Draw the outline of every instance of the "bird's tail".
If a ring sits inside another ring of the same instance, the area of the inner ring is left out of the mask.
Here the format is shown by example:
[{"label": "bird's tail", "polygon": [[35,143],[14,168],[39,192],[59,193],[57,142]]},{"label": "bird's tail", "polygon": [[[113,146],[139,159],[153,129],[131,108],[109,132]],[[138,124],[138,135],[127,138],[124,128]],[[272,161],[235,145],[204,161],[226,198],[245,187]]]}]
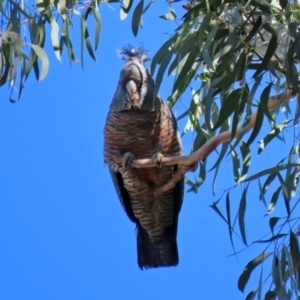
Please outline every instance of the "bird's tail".
[{"label": "bird's tail", "polygon": [[152,242],[148,234],[145,229],[138,225],[137,243],[138,263],[139,267],[142,269],[161,267],[175,266],[178,265],[179,260],[178,253],[176,238],[176,228],[168,228],[165,230],[165,234],[162,240],[158,243]]}]

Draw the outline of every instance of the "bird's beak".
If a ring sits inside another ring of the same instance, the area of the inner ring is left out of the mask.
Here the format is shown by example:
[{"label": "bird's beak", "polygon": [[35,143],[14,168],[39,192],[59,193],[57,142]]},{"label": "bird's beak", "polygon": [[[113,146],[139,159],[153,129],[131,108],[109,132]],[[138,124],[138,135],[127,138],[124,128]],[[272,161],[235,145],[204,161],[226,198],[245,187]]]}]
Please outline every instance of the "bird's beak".
[{"label": "bird's beak", "polygon": [[135,101],[137,98],[137,88],[136,84],[133,80],[129,80],[126,85],[126,88],[129,94],[130,98],[131,101]]}]

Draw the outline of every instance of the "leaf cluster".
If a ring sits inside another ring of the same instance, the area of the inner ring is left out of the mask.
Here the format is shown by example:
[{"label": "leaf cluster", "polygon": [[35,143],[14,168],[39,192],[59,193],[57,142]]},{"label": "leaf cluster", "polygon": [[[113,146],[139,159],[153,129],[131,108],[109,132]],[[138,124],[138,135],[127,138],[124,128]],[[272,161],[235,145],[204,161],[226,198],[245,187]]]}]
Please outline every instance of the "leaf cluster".
[{"label": "leaf cluster", "polygon": [[[1,34],[0,45],[0,87],[7,83],[10,85],[10,101],[15,102],[19,100],[26,80],[32,71],[35,75],[36,79],[40,80],[44,79],[48,72],[49,66],[49,59],[44,49],[46,41],[46,32],[50,31],[51,42],[56,58],[60,61],[64,49],[66,49],[70,62],[78,62],[74,52],[70,31],[73,25],[74,16],[80,17],[81,31],[81,63],[83,68],[84,60],[84,50],[85,46],[92,59],[96,60],[95,51],[100,43],[101,20],[99,9],[100,2],[94,1],[85,2],[70,0],[37,0],[30,5],[24,5],[20,2],[12,0],[6,1],[0,1]],[[88,28],[87,21],[91,15],[95,22],[95,30],[94,46],[92,44]]]}]

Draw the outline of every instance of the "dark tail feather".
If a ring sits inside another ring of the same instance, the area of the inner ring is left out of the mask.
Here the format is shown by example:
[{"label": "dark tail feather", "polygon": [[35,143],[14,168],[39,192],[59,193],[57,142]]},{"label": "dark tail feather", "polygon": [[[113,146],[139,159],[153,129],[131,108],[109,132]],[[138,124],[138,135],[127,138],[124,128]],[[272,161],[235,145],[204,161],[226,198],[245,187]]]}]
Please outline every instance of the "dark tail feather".
[{"label": "dark tail feather", "polygon": [[177,245],[176,238],[176,231],[174,228],[170,228],[166,229],[164,237],[160,243],[155,243],[151,241],[149,236],[147,232],[138,224],[137,244],[138,262],[139,267],[142,269],[161,267],[176,266],[179,262]]}]

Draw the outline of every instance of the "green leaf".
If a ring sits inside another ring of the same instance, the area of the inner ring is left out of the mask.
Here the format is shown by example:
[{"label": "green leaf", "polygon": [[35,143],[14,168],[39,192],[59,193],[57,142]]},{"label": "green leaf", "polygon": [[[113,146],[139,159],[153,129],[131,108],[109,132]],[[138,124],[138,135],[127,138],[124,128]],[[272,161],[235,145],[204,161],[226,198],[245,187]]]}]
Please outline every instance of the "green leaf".
[{"label": "green leaf", "polygon": [[255,36],[260,29],[262,22],[262,17],[260,14],[259,16],[255,22],[250,32],[249,31],[249,35],[245,38],[244,42],[247,43]]},{"label": "green leaf", "polygon": [[255,124],[250,136],[247,142],[247,146],[250,146],[251,144],[255,139],[259,133],[262,125],[263,123],[263,118],[264,114],[263,111],[261,104],[258,104],[258,108],[257,113]]},{"label": "green leaf", "polygon": [[238,286],[239,290],[243,292],[248,281],[250,277],[253,270],[260,264],[269,257],[272,253],[268,252],[264,252],[259,255],[252,260],[248,262],[243,272],[240,276],[238,282]]},{"label": "green leaf", "polygon": [[99,45],[100,41],[100,37],[101,29],[102,25],[101,16],[97,8],[92,7],[95,20],[95,43],[94,50],[96,51]]},{"label": "green leaf", "polygon": [[[196,63],[192,64],[190,69],[187,68],[188,64],[189,66],[189,61],[187,60],[182,69],[174,85],[175,88],[171,97],[167,98],[172,107],[188,87],[194,77],[199,66],[199,62],[197,65]],[[179,77],[182,73],[183,75],[186,69],[186,71],[185,76],[180,78]]]},{"label": "green leaf", "polygon": [[229,26],[229,33],[227,39],[224,46],[223,42],[222,45],[221,52],[220,56],[221,55],[220,59],[225,56],[228,52],[233,50],[234,52],[233,48],[235,48],[237,44],[237,31],[236,26]]},{"label": "green leaf", "polygon": [[0,72],[0,87],[4,85],[6,82],[8,78],[10,68],[10,64],[6,61],[8,60],[7,58],[7,54],[3,51],[4,52],[0,52],[1,57],[2,61],[1,59],[2,66],[4,65],[5,70],[4,71],[2,74]]},{"label": "green leaf", "polygon": [[66,45],[68,53],[69,60],[74,62],[78,62],[78,61],[75,56],[73,49],[73,46],[71,41],[69,37],[69,25],[67,19],[63,24],[63,30],[61,38],[62,42]]},{"label": "green leaf", "polygon": [[[297,274],[297,275],[296,279],[299,275],[298,273],[299,271],[300,261],[299,244],[298,238],[291,230],[290,233],[290,251],[292,258],[293,265],[295,274]],[[297,288],[299,289],[300,287],[298,286]]]},{"label": "green leaf", "polygon": [[234,250],[234,245],[232,236],[233,230],[231,223],[230,205],[230,203],[229,192],[227,192],[226,199],[226,210],[227,218],[227,222],[229,233],[231,244]]},{"label": "green leaf", "polygon": [[263,189],[259,178],[258,178],[259,194],[259,199],[262,201],[265,206],[266,207],[267,207],[266,200],[265,198]]},{"label": "green leaf", "polygon": [[263,30],[264,29],[272,35],[273,37],[278,38],[278,36],[277,32],[272,24],[271,24],[267,22],[265,22],[262,26]]},{"label": "green leaf", "polygon": [[26,63],[26,59],[22,57],[21,58],[21,70],[19,86],[19,90],[17,100],[19,100],[21,96],[22,91],[24,86],[24,81],[27,79],[25,79]]},{"label": "green leaf", "polygon": [[255,241],[252,243],[269,243],[274,241],[280,238],[287,236],[287,234],[275,234],[277,235],[273,235],[271,238],[263,240],[262,239],[260,240]]},{"label": "green leaf", "polygon": [[285,202],[287,213],[289,217],[291,213],[290,208],[290,203],[289,205],[290,200],[289,193],[286,185],[280,173],[278,172],[277,171],[277,176],[279,180],[281,185],[281,189],[282,189]]},{"label": "green leaf", "polygon": [[[193,49],[187,56],[187,58],[184,65],[177,78],[173,86],[173,92],[172,90],[173,94],[175,90],[178,89],[179,86],[183,81],[184,83],[187,76],[186,76],[189,70],[190,71],[192,69],[193,65],[195,62],[195,53]],[[185,83],[185,86],[184,91],[187,85]],[[179,91],[182,93],[183,93],[183,91]]]},{"label": "green leaf", "polygon": [[190,52],[190,49],[187,49],[186,53],[182,53],[178,52],[176,56],[170,65],[168,70],[168,74],[169,76],[172,72],[172,75],[176,76],[176,74],[180,73],[183,67],[186,62],[187,57],[189,52]]},{"label": "green leaf", "polygon": [[299,178],[300,172],[299,168],[296,168],[289,176],[286,181],[287,189],[287,190],[289,194],[289,198],[295,197],[298,185]]},{"label": "green leaf", "polygon": [[260,244],[273,242],[283,237],[285,237],[288,235],[284,233],[279,233],[274,235],[270,238],[265,240],[259,240],[252,242],[255,244]]},{"label": "green leaf", "polygon": [[211,46],[214,39],[214,37],[218,29],[218,27],[217,26],[213,26],[210,32],[208,33],[206,41],[203,46],[202,51],[202,57],[207,66],[207,67],[209,70],[210,71],[215,71],[215,67],[213,62],[212,59],[210,51]]},{"label": "green leaf", "polygon": [[293,122],[295,126],[299,121],[300,117],[300,92],[297,96],[297,107],[295,111],[294,122]]},{"label": "green leaf", "polygon": [[271,141],[276,137],[277,137],[282,130],[287,127],[287,124],[292,120],[286,120],[281,123],[275,126],[259,143],[260,145],[258,150],[258,154],[260,154]]},{"label": "green leaf", "polygon": [[282,252],[286,253],[285,254],[285,256],[287,264],[289,270],[293,270],[294,268],[291,254],[287,247],[287,245],[286,247],[283,243],[282,245]]},{"label": "green leaf", "polygon": [[189,53],[196,47],[197,43],[197,37],[195,33],[191,34],[190,34],[184,39],[184,43],[179,44],[176,48],[174,52],[175,54],[176,52],[176,56],[170,66],[168,72],[169,76],[172,72],[176,73],[174,75],[178,73],[181,71],[185,63]]},{"label": "green leaf", "polygon": [[249,97],[251,99],[253,99],[259,86],[261,85],[261,81],[263,77],[263,74],[262,74],[259,76],[254,78],[254,83],[251,89]]},{"label": "green leaf", "polygon": [[122,5],[120,11],[120,19],[123,20],[126,18],[132,6],[133,2],[133,0],[122,0]]},{"label": "green leaf", "polygon": [[242,89],[240,88],[235,90],[232,93],[225,98],[221,108],[218,121],[217,121],[212,130],[216,130],[219,127],[224,123],[225,120],[226,122],[231,115],[236,109],[238,105],[239,101],[241,97]]},{"label": "green leaf", "polygon": [[[203,9],[203,5],[204,4],[200,3],[198,4],[197,4],[190,9],[183,17],[185,21],[186,22],[192,20],[194,20],[198,18],[200,13]],[[211,12],[207,12],[208,15]]]},{"label": "green leaf", "polygon": [[238,214],[239,212],[239,225],[240,231],[242,238],[243,241],[246,246],[247,244],[245,229],[245,222],[244,222],[246,207],[246,196],[249,184],[244,188],[244,189],[240,202],[239,209]]},{"label": "green leaf", "polygon": [[217,206],[217,203],[215,202],[211,205],[210,206],[223,220],[227,223],[228,223],[226,219]]},{"label": "green leaf", "polygon": [[[235,80],[243,80],[245,76],[245,74],[247,67],[247,63],[249,60],[249,53],[245,52],[247,51],[245,49],[240,55],[235,65],[234,71],[233,72],[235,75]],[[249,96],[248,94],[248,98],[249,100]]]},{"label": "green leaf", "polygon": [[274,291],[269,290],[265,295],[265,296],[264,300],[275,300],[277,297],[277,293]]},{"label": "green leaf", "polygon": [[[278,170],[281,170],[281,166],[283,165],[280,164],[276,166],[275,169],[271,168],[273,170],[267,169],[265,169],[271,171],[269,172],[270,174],[266,180],[263,186],[263,193],[267,193],[266,192],[269,188],[270,185],[276,177],[276,174]],[[288,168],[288,166],[285,167]]]},{"label": "green leaf", "polygon": [[268,177],[268,181],[267,185],[265,182],[263,190],[265,190],[266,191],[269,184],[273,181],[276,176],[276,172],[289,168],[291,165],[299,167],[300,165],[298,164],[284,164],[282,165],[278,165],[275,167],[269,168],[259,172],[249,177],[242,181],[240,182],[245,182],[254,180],[262,176],[269,174],[272,174]]},{"label": "green leaf", "polygon": [[204,38],[205,32],[209,25],[211,21],[212,17],[212,13],[210,12],[208,12],[204,17],[200,26],[198,30],[198,43],[199,51],[201,54]]},{"label": "green leaf", "polygon": [[[40,19],[36,24],[34,18],[30,18],[28,24],[31,39],[31,43],[39,46],[42,48],[44,47],[45,37],[45,29],[44,24]],[[39,71],[37,59],[37,56],[33,50],[32,48],[31,50],[29,60],[25,72],[25,80],[27,79],[31,71],[32,67],[34,68],[34,72],[36,77],[36,80],[39,80]]]},{"label": "green leaf", "polygon": [[258,297],[257,296],[258,300],[262,300],[262,296],[263,280],[263,268],[261,268],[260,276],[259,281],[259,286],[257,291]]},{"label": "green leaf", "polygon": [[161,18],[165,20],[172,20],[176,19],[176,14],[175,12],[171,7],[169,13],[159,16]]},{"label": "green leaf", "polygon": [[60,49],[59,42],[59,27],[55,19],[52,16],[51,21],[51,34],[52,46],[54,50],[56,56],[59,61],[61,61]]},{"label": "green leaf", "polygon": [[[243,88],[241,92],[241,100],[235,110],[232,122],[232,128],[231,139],[234,139],[236,136],[236,131],[237,129],[242,116],[243,115],[246,104],[249,97],[249,94],[245,87]],[[234,145],[235,148],[237,144],[238,144],[240,139],[242,138],[243,134],[240,134],[235,144]]]},{"label": "green leaf", "polygon": [[169,58],[169,54],[171,51],[173,55],[172,44],[177,40],[178,36],[177,32],[175,35],[174,35],[162,45],[160,49],[157,51],[152,60],[151,67],[150,65],[151,74],[154,74],[156,66],[161,64],[165,57]]},{"label": "green leaf", "polygon": [[137,5],[133,13],[132,22],[132,31],[135,37],[136,36],[137,36],[138,31],[140,23],[141,23],[142,13],[143,15],[144,0],[141,0]]},{"label": "green leaf", "polygon": [[81,54],[81,64],[83,70],[84,68],[84,39],[86,24],[85,20],[82,16],[81,18],[80,26],[81,32],[80,44]]},{"label": "green leaf", "polygon": [[41,61],[42,62],[41,69],[39,77],[39,81],[40,81],[45,78],[48,72],[49,68],[49,60],[46,53],[42,48],[37,45],[31,44],[27,44],[30,45],[32,49],[33,49],[35,53]]},{"label": "green leaf", "polygon": [[286,75],[287,85],[288,87],[294,95],[298,93],[299,92],[298,77],[298,73],[294,63],[294,58],[293,60],[295,49],[299,49],[299,45],[298,44],[296,48],[294,42],[290,47],[285,58],[285,61],[284,61],[286,69]]},{"label": "green leaf", "polygon": [[268,215],[272,213],[276,206],[280,192],[281,192],[281,186],[279,186],[275,191],[272,196],[270,203],[268,207],[268,209],[266,213],[266,215]]},{"label": "green leaf", "polygon": [[203,102],[205,106],[204,118],[205,122],[205,123],[208,129],[211,130],[211,119],[210,121],[211,115],[211,108],[214,102],[214,97],[213,99],[216,89],[212,87],[209,87],[208,91],[204,99],[203,98]]},{"label": "green leaf", "polygon": [[272,36],[269,43],[267,50],[260,64],[258,69],[254,74],[252,77],[253,78],[257,77],[263,70],[267,70],[268,64],[275,53],[278,43],[278,37],[276,36]]},{"label": "green leaf", "polygon": [[272,232],[273,235],[274,233],[274,227],[275,227],[277,223],[281,218],[277,217],[271,217],[269,220],[269,225]]},{"label": "green leaf", "polygon": [[257,290],[254,290],[250,292],[245,299],[246,300],[253,300],[257,293]]},{"label": "green leaf", "polygon": [[168,65],[171,60],[173,53],[170,49],[166,54],[160,66],[156,76],[155,81],[154,98],[157,95],[162,81],[163,80],[163,76]]},{"label": "green leaf", "polygon": [[[20,57],[16,57],[14,60],[13,65],[11,67],[9,77],[10,83],[11,93],[11,95],[15,87],[16,81],[16,77],[19,63],[20,59]],[[16,102],[14,101],[10,100],[12,101],[10,102]]]},{"label": "green leaf", "polygon": [[284,9],[286,6],[288,2],[288,0],[279,0],[279,3],[282,9]]},{"label": "green leaf", "polygon": [[271,121],[274,121],[271,114],[269,109],[268,107],[269,97],[272,85],[274,84],[270,83],[269,83],[265,89],[263,91],[260,98],[260,103],[264,113]]},{"label": "green leaf", "polygon": [[281,274],[285,274],[288,266],[286,252],[284,248],[285,247],[282,247],[281,252],[281,259],[280,263],[281,267],[280,265],[281,269]]},{"label": "green leaf", "polygon": [[267,5],[261,4],[260,0],[259,2],[255,0],[254,0],[250,3],[255,7],[258,7],[261,11],[270,15],[272,13],[269,3],[265,4]]},{"label": "green leaf", "polygon": [[90,38],[88,30],[86,23],[86,21],[84,17],[82,17],[81,20],[81,26],[83,34],[83,37],[86,43],[86,45],[88,52],[92,58],[96,61],[96,57],[95,55],[92,47]]},{"label": "green leaf", "polygon": [[240,148],[242,156],[242,167],[243,165],[242,171],[240,177],[238,181],[238,183],[243,181],[246,177],[248,173],[249,168],[251,163],[251,154],[250,149],[246,143],[242,142],[240,144]]},{"label": "green leaf", "polygon": [[31,42],[35,44],[37,43],[38,37],[37,39],[38,35],[38,26],[35,21],[35,18],[31,17],[30,17],[28,21],[28,27],[30,34]]},{"label": "green leaf", "polygon": [[237,183],[239,181],[240,173],[240,162],[237,154],[235,150],[231,150],[231,154],[233,165],[234,182]]},{"label": "green leaf", "polygon": [[18,12],[17,5],[12,5],[10,8],[10,24],[12,27],[12,31],[17,34],[20,35],[20,21],[18,16]]},{"label": "green leaf", "polygon": [[[272,269],[272,273],[273,281],[275,285],[277,293],[280,294],[282,293],[282,288],[284,285],[282,278],[282,275],[280,271],[281,271],[280,267],[280,263],[279,259],[277,255],[275,255],[273,256]],[[280,298],[282,299],[281,296]],[[285,299],[284,297],[283,299]]]}]

